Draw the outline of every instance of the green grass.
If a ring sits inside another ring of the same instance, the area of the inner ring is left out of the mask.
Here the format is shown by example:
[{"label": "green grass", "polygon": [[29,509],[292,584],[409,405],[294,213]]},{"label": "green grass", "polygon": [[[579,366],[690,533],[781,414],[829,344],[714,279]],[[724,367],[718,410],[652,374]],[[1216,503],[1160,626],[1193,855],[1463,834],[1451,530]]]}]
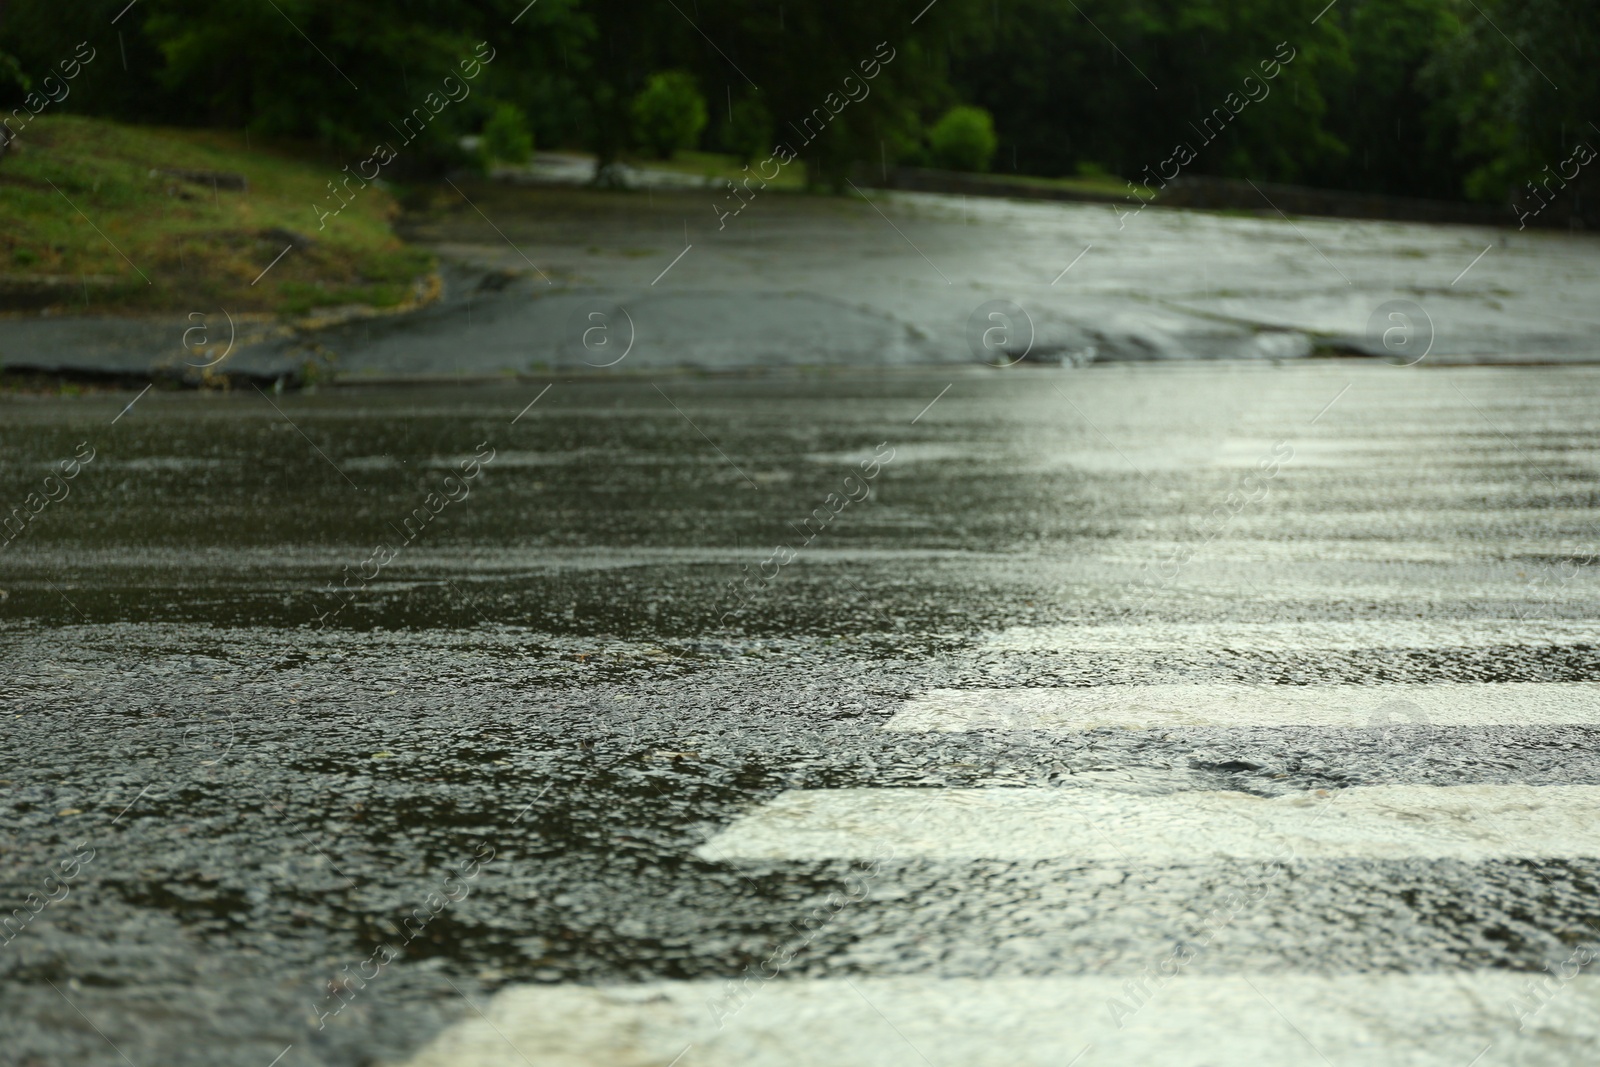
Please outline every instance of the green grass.
[{"label": "green grass", "polygon": [[[1125,198],[1131,195],[1128,184],[1112,175],[1100,175],[1057,178],[1005,173],[968,173],[965,177],[997,182],[1009,182],[1043,188],[1054,188],[1083,193]],[[730,156],[716,153],[693,151],[678,151],[671,160],[639,159],[630,161],[638,166],[656,168],[718,180],[723,179],[737,181],[749,175]],[[804,164],[797,160],[782,168],[779,175],[769,183],[769,187],[779,189],[802,190],[805,186]],[[1148,198],[1155,192],[1137,184],[1138,195]],[[759,177],[759,161],[748,173]]]},{"label": "green grass", "polygon": [[[758,159],[747,172],[731,155],[696,151],[679,151],[669,160],[639,158],[628,161],[636,166],[659,169],[717,180],[739,181],[752,176],[759,181],[765,159]],[[768,182],[768,187],[774,189],[803,190],[805,185],[805,167],[799,159],[781,168],[777,176]],[[769,173],[777,165],[775,161],[764,169]]]},{"label": "green grass", "polygon": [[[130,126],[67,115],[35,118],[0,163],[0,284],[9,276],[108,279],[94,288],[94,310],[179,310],[225,306],[231,311],[300,315],[319,307],[360,304],[384,307],[402,304],[433,263],[429,254],[402,244],[389,225],[397,210],[393,196],[376,185],[356,188],[353,201],[320,231],[314,206],[330,207],[327,182],[340,176],[341,163],[320,162],[292,149],[245,146],[243,135]],[[250,183],[247,192],[220,190],[155,173],[164,168],[242,173]],[[275,228],[305,236],[315,243],[289,252],[256,284],[251,284],[289,242]]]},{"label": "green grass", "polygon": [[[1056,188],[1075,192],[1124,197],[1133,195],[1126,182],[1111,176],[1101,177],[1043,177],[1019,174],[993,172],[984,174],[968,174],[964,177],[1001,182],[1012,182],[1018,184],[1044,188]],[[1156,191],[1135,183],[1139,196],[1148,198]]]}]

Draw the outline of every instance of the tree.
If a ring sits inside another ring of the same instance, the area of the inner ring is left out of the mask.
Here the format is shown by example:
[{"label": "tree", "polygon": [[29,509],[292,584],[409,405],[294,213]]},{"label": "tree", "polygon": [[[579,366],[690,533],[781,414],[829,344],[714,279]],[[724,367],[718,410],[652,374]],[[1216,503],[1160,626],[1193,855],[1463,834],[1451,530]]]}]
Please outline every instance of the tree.
[{"label": "tree", "polygon": [[[71,82],[71,109],[134,121],[209,125],[318,141],[341,158],[396,138],[395,172],[431,173],[464,159],[459,140],[492,120],[502,104],[518,107],[536,142],[590,147],[599,173],[643,141],[657,155],[691,143],[706,127],[704,94],[719,104],[711,139],[760,171],[769,157],[803,166],[809,184],[843,188],[856,169],[914,155],[954,105],[968,102],[993,114],[999,165],[1035,174],[1071,174],[1090,167],[1148,182],[1164,183],[1178,157],[1182,173],[1256,177],[1416,195],[1571,201],[1562,210],[1581,214],[1600,199],[1600,167],[1576,161],[1580,144],[1600,146],[1599,5],[1557,0],[1345,0],[1309,19],[1304,0],[883,0],[698,0],[694,4],[604,0],[215,0],[68,0],[69,19],[60,0],[0,0],[0,94],[24,70],[37,82],[86,39],[102,55]],[[426,102],[486,48],[469,92],[440,109]],[[408,115],[425,129],[402,133]]]},{"label": "tree", "polygon": [[1177,146],[1186,144],[1194,155],[1185,172],[1298,180],[1342,156],[1344,145],[1326,129],[1323,83],[1347,65],[1345,38],[1330,18],[1311,25],[1299,0],[1074,0],[1008,0],[987,43],[950,44],[955,91],[997,116],[1002,159],[1028,174],[1070,174],[1088,163],[1135,180],[1174,157]]},{"label": "tree", "polygon": [[516,105],[503,103],[497,106],[483,129],[482,138],[483,153],[488,159],[517,164],[525,163],[532,157],[534,140],[528,130],[526,115]]},{"label": "tree", "polygon": [[583,0],[580,9],[585,35],[584,48],[570,60],[578,75],[576,85],[582,101],[581,142],[595,153],[595,182],[604,183],[614,162],[636,143],[631,104],[643,87],[648,73],[678,64],[695,51],[687,38],[693,31],[668,4],[655,3],[640,4],[639,0]]},{"label": "tree", "polygon": [[[15,58],[6,52],[0,51],[0,102],[4,101],[14,92],[26,92],[31,84]],[[14,136],[8,125],[0,124],[0,158],[3,158],[9,148]]]},{"label": "tree", "polygon": [[[74,108],[125,119],[209,125],[317,141],[339,153],[368,152],[382,140],[398,150],[394,171],[426,174],[464,159],[459,138],[477,129],[502,101],[525,106],[562,135],[583,123],[575,84],[589,27],[578,0],[543,0],[532,7],[516,0],[148,0],[130,7],[125,0],[75,0],[73,19],[62,19],[59,0],[9,0],[0,32],[0,46],[17,54],[26,68],[72,54],[74,45],[88,36],[102,54],[72,85]],[[564,53],[581,57],[573,71],[561,60]],[[125,46],[127,70],[117,58]]]},{"label": "tree", "polygon": [[773,0],[698,0],[699,26],[715,27],[715,48],[696,36],[689,44],[700,52],[700,84],[746,86],[774,119],[777,155],[802,162],[809,184],[842,189],[856,164],[889,162],[900,147],[918,141],[925,117],[956,101],[948,85],[944,41],[985,39],[989,4],[980,0],[944,0],[932,6],[925,0],[819,0],[803,4]]},{"label": "tree", "polygon": [[928,137],[933,158],[939,165],[953,170],[976,171],[988,171],[998,145],[992,117],[985,109],[968,106],[960,106],[951,109],[930,129]]},{"label": "tree", "polygon": [[1350,66],[1332,72],[1324,81],[1329,104],[1327,120],[1329,131],[1349,148],[1348,156],[1310,172],[1319,185],[1452,200],[1461,197],[1460,126],[1438,92],[1422,76],[1431,60],[1461,32],[1456,0],[1354,0],[1331,10],[1325,18],[1336,20],[1348,40]]},{"label": "tree", "polygon": [[678,70],[651,75],[644,88],[633,100],[631,110],[636,136],[658,159],[669,159],[675,151],[694,147],[708,120],[705,101],[691,76]]},{"label": "tree", "polygon": [[773,119],[759,100],[753,97],[744,96],[734,103],[723,134],[724,145],[742,165],[749,165],[764,157],[773,146]]},{"label": "tree", "polygon": [[1592,225],[1600,224],[1600,141],[1600,75],[1593,58],[1600,53],[1600,7],[1561,0],[1478,0],[1478,8],[1462,12],[1463,31],[1443,48],[1425,74],[1445,98],[1463,127],[1460,157],[1470,168],[1466,181],[1467,192],[1477,200],[1512,204],[1522,213],[1561,215]]},{"label": "tree", "polygon": [[[62,103],[75,111],[111,115],[130,120],[153,120],[162,117],[159,102],[163,94],[152,73],[161,60],[131,15],[113,28],[111,21],[127,4],[127,0],[73,0],[68,18],[62,0],[10,0],[0,4],[0,52],[14,57],[18,72],[26,72],[35,89],[44,89],[45,77],[69,82]],[[9,101],[13,90],[7,90],[5,74],[0,74],[0,102]],[[119,56],[126,51],[129,69],[124,70]]]},{"label": "tree", "polygon": [[[246,126],[260,134],[313,138],[341,152],[358,152],[380,141],[392,143],[400,154],[400,168],[416,172],[459,157],[458,138],[476,125],[451,97],[478,89],[477,77],[464,81],[466,73],[496,59],[495,49],[477,50],[481,37],[460,22],[443,25],[430,19],[421,0],[341,0],[275,0],[274,4],[228,0],[151,0],[143,25],[165,60],[160,76],[168,90],[191,99],[192,120],[230,127]],[[453,78],[463,89],[446,88],[445,78]]]}]

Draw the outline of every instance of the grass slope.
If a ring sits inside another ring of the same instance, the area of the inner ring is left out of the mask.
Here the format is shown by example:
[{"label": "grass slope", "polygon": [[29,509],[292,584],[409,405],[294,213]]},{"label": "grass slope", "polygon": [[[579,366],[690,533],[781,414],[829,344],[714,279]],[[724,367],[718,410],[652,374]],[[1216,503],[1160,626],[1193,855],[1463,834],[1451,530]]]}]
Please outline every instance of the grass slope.
[{"label": "grass slope", "polygon": [[[297,158],[279,151],[246,148],[243,137],[219,132],[136,127],[66,114],[35,118],[0,163],[0,288],[19,290],[52,282],[63,291],[62,310],[128,311],[207,310],[220,304],[233,311],[302,314],[315,308],[352,304],[395,306],[411,296],[416,278],[431,268],[431,257],[400,242],[389,226],[397,208],[393,197],[381,187],[352,182],[354,201],[319,231],[317,210],[336,205],[326,184],[341,175],[338,166]],[[226,172],[246,176],[249,189],[234,192],[161,174],[163,170]],[[312,240],[310,246],[294,248],[252,286],[296,234]]]}]

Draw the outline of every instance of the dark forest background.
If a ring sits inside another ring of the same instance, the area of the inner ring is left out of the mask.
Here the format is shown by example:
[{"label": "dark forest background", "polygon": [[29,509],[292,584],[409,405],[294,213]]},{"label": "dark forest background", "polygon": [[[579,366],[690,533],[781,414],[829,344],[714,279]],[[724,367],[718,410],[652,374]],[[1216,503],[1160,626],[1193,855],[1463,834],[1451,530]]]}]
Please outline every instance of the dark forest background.
[{"label": "dark forest background", "polygon": [[[857,163],[928,162],[929,130],[955,106],[987,109],[998,141],[993,170],[1038,175],[1108,175],[1139,181],[1185,141],[1197,150],[1184,172],[1503,205],[1531,195],[1530,182],[1580,201],[1597,183],[1583,146],[1600,143],[1600,5],[1590,0],[1350,0],[1163,0],[763,0],[464,0],[135,0],[11,0],[0,4],[0,97],[6,113],[56,86],[59,109],[141,123],[218,126],[357,150],[389,137],[391,129],[485,40],[494,54],[467,100],[443,110],[404,165],[420,171],[460,164],[462,135],[480,133],[491,120],[524,124],[539,148],[587,148],[609,161],[643,150],[637,101],[654,76],[676,72],[690,79],[704,105],[696,146],[752,158],[776,140],[794,144],[814,182],[836,183]],[[845,106],[820,138],[801,148],[789,125],[814,111],[885,42],[892,53],[863,100]],[[1209,144],[1196,133],[1205,115],[1254,94]],[[86,40],[96,56],[65,83],[60,65]],[[1261,64],[1292,52],[1268,82]]]}]

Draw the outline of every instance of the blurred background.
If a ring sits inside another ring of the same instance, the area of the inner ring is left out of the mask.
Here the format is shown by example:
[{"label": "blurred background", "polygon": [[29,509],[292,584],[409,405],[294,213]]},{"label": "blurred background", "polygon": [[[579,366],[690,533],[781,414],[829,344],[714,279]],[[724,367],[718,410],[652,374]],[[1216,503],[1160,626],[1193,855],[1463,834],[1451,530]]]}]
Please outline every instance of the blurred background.
[{"label": "blurred background", "polygon": [[[463,134],[487,134],[482,153],[515,162],[534,146],[592,150],[600,160],[701,150],[752,162],[787,134],[781,123],[807,113],[882,39],[898,53],[865,101],[801,153],[807,184],[839,184],[854,164],[888,162],[1047,176],[1134,178],[1195,134],[1188,124],[1220,102],[1285,41],[1295,54],[1271,89],[1289,100],[1238,115],[1196,173],[1503,205],[1587,137],[1600,110],[1600,9],[1549,0],[1338,0],[1306,31],[1311,5],[1291,0],[939,0],[908,26],[926,0],[874,3],[684,0],[682,5],[595,0],[433,2],[155,0],[12,0],[0,6],[0,92],[7,111],[39,92],[86,37],[100,53],[72,83],[60,109],[130,123],[200,126],[306,141],[344,152],[363,149],[486,39],[498,55],[469,100],[441,115],[398,167],[415,177],[468,163]],[[1592,173],[1563,190],[1573,213],[1589,219]]]},{"label": "blurred background", "polygon": [[[953,285],[958,267],[996,299],[1022,295],[980,257],[1037,237],[1040,284],[1096,242],[1104,249],[1145,203],[1232,213],[1477,224],[1519,230],[1578,230],[1595,223],[1600,8],[1541,0],[1293,0],[895,0],[886,3],[567,0],[324,2],[317,0],[8,0],[0,19],[0,313],[12,313],[0,359],[11,370],[295,382],[328,380],[335,351],[351,366],[386,375],[523,373],[567,365],[612,366],[575,349],[587,306],[527,302],[551,284],[607,309],[658,285],[680,250],[714,230],[725,254],[741,239],[770,257],[758,283],[748,260],[701,252],[668,282],[734,292],[731,305],[670,309],[646,327],[682,363],[709,365],[967,359],[960,316],[941,317],[943,295],[917,308],[900,299],[924,281]],[[1243,254],[1277,232],[1220,222],[1214,235],[1186,230],[1098,271],[1121,303],[1044,312],[1042,348],[1084,359],[1377,353],[1361,332],[1386,297],[1423,295],[1482,251],[1485,238],[1363,230],[1280,233],[1296,251],[1250,276],[1248,290],[1350,253],[1376,257],[1358,287],[1348,266],[1312,279],[1288,304],[1164,308],[1184,321],[1171,328],[1145,306],[1175,274],[1202,280],[1218,241]],[[1466,311],[1453,287],[1445,306],[1414,307],[1407,322],[1451,335],[1437,351],[1571,353],[1591,328],[1546,303],[1513,313],[1490,291]],[[911,326],[851,347],[852,323],[791,304],[797,287],[838,303],[873,288],[864,258],[895,247],[924,279],[874,294],[872,331],[897,318]],[[1550,297],[1552,283],[1587,285],[1583,246],[1548,243],[1514,253],[1491,289]],[[959,197],[960,222],[1007,228],[1005,241],[958,239],[928,221],[955,201],[924,200],[896,239],[862,200],[868,187]],[[453,314],[446,341],[373,345],[373,328],[329,334],[329,326],[426,309]],[[1098,212],[1016,218],[972,206],[978,197],[1090,202]],[[1252,336],[1218,347],[1196,316],[1245,321]],[[781,258],[810,241],[820,268],[809,276]],[[474,297],[491,334],[461,345]],[[694,352],[672,336],[675,323],[710,341]],[[834,193],[855,198],[855,218],[824,206]],[[725,231],[759,195],[762,219]],[[495,299],[518,323],[493,336]],[[1138,273],[1149,254],[1169,265],[1164,279]],[[1515,338],[1480,341],[1519,314]],[[1365,294],[1334,302],[1338,282]],[[228,316],[227,344],[207,323]],[[477,352],[449,364],[442,350]],[[927,337],[957,338],[935,353]]]},{"label": "blurred background", "polygon": [[[340,158],[369,148],[486,40],[495,53],[468,98],[442,112],[395,165],[396,176],[423,177],[496,159],[519,163],[534,148],[586,149],[602,164],[621,158],[714,152],[744,164],[764,157],[884,40],[895,55],[859,101],[810,144],[795,145],[809,186],[840,187],[853,168],[903,165],[1142,182],[1179,142],[1196,140],[1196,122],[1253,76],[1262,84],[1262,61],[1294,56],[1267,85],[1278,101],[1238,111],[1191,173],[1495,205],[1524,201],[1584,137],[1600,109],[1600,8],[1551,0],[1335,0],[1308,26],[1317,5],[1285,0],[892,0],[876,3],[691,0],[638,4],[619,0],[403,0],[396,2],[293,0],[12,0],[0,5],[0,98],[8,112],[35,96],[62,97],[52,110],[142,125],[201,127],[312,144]],[[1561,215],[1593,221],[1593,173],[1560,183]],[[68,82],[59,67],[86,38],[98,55]]]}]

